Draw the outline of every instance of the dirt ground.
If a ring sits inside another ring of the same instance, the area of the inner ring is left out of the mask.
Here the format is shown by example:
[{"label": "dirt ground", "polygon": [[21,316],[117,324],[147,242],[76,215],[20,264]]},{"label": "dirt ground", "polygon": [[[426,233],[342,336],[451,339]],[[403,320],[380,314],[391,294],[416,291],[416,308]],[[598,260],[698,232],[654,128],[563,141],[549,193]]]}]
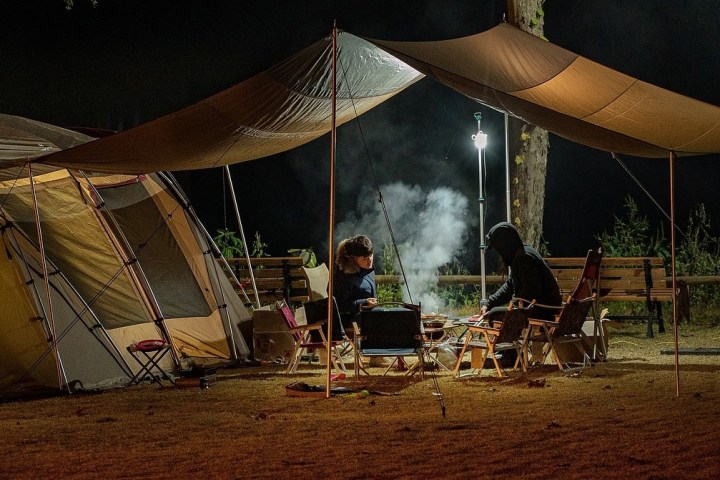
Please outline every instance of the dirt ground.
[{"label": "dirt ground", "polygon": [[[526,479],[555,478],[615,478],[653,479],[720,478],[720,356],[680,356],[680,391],[677,397],[674,355],[660,355],[660,349],[672,347],[674,338],[670,332],[646,338],[643,324],[611,331],[609,359],[579,373],[563,373],[549,364],[500,380],[488,376],[456,379],[444,372],[409,381],[396,371],[386,378],[369,377],[332,383],[358,391],[364,389],[387,394],[342,394],[327,398],[286,397],[285,386],[294,381],[323,386],[326,372],[322,367],[304,367],[298,375],[287,376],[275,365],[218,371],[218,381],[206,388],[164,388],[147,384],[126,389],[0,404],[0,477],[8,479],[64,478],[83,479],[111,478],[266,479],[315,478],[369,479],[469,478]],[[680,326],[680,347],[720,347],[720,328]]]}]

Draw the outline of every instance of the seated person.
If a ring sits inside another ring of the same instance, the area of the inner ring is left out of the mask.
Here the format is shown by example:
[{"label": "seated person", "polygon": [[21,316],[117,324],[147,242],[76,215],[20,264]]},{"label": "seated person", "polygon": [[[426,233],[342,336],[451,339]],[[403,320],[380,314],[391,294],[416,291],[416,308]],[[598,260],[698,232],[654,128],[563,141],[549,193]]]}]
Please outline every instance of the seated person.
[{"label": "seated person", "polygon": [[342,240],[338,246],[335,259],[335,271],[333,277],[333,294],[336,299],[344,327],[348,331],[352,332],[352,325],[360,311],[361,307],[373,307],[377,305],[377,294],[375,278],[375,272],[373,268],[373,246],[369,238],[362,234]]},{"label": "seated person", "polygon": [[[501,257],[506,267],[510,267],[510,274],[507,280],[494,294],[490,296],[485,305],[481,305],[481,313],[485,313],[490,309],[497,308],[504,311],[507,304],[514,296],[542,304],[556,306],[561,305],[562,300],[558,284],[550,269],[540,254],[530,246],[524,244],[516,228],[508,222],[501,222],[490,229],[486,239],[487,248],[495,250]],[[552,320],[556,311],[534,306],[532,316],[539,319]],[[503,352],[502,366],[510,366],[514,364],[516,355],[514,351]]]}]

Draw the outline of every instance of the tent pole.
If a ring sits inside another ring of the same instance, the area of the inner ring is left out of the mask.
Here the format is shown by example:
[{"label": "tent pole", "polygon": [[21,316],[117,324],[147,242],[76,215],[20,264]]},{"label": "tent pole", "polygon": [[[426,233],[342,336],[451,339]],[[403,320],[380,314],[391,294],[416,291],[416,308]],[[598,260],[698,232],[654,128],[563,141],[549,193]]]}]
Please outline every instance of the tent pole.
[{"label": "tent pole", "polygon": [[71,393],[64,376],[55,336],[54,316],[47,263],[47,259],[45,253],[37,196],[32,169],[32,165],[29,161],[27,164],[28,168],[29,178],[34,208],[34,213],[42,271],[44,282],[47,305],[47,321],[49,329],[50,338],[49,338],[55,360],[59,388],[62,389],[64,384],[70,394]]},{"label": "tent pole", "polygon": [[184,210],[191,216],[197,228],[199,228],[207,242],[209,247],[215,254],[229,274],[229,279],[237,285],[245,300],[245,304],[249,305],[252,303],[246,293],[226,259],[215,243],[212,237],[204,225],[200,220],[186,196],[179,188],[175,179],[166,172],[157,172],[158,176],[169,186],[173,195],[178,202],[182,205]]},{"label": "tent pole", "polygon": [[[100,192],[84,172],[80,171],[88,189],[93,192],[97,201],[94,202],[94,212],[99,224],[107,233],[108,237],[114,239],[111,243],[131,277],[136,284],[139,292],[142,292],[144,298],[147,303],[146,308],[155,317],[153,321],[160,333],[172,347],[170,354],[174,364],[178,369],[182,366],[171,334],[165,322],[165,318],[158,300],[138,257],[142,247],[134,249],[124,233],[112,211],[108,206]],[[71,176],[79,186],[80,182],[76,176],[71,172]],[[97,214],[101,210],[107,213],[107,217]],[[107,227],[108,220],[112,224],[113,230]]]},{"label": "tent pole", "polygon": [[676,388],[675,395],[679,398],[680,392],[679,363],[678,320],[677,303],[676,299],[677,291],[676,265],[675,256],[676,251],[675,232],[675,187],[674,166],[676,155],[672,150],[669,154],[670,190],[670,208],[671,224],[670,228],[671,234],[671,264],[672,286],[673,321],[675,356],[674,360],[675,366],[675,380]]},{"label": "tent pole", "polygon": [[332,71],[331,105],[331,135],[329,181],[329,188],[330,194],[329,198],[328,259],[329,267],[328,290],[327,326],[326,351],[327,356],[326,367],[326,398],[330,398],[331,388],[330,388],[332,365],[332,352],[331,347],[332,343],[333,311],[333,294],[334,248],[335,192],[336,135],[336,111],[337,81],[336,76],[337,34],[336,19],[333,24],[332,35],[332,51],[331,55]]},{"label": "tent pole", "polygon": [[[221,304],[227,304],[225,293],[220,285],[220,276],[224,273],[219,273],[215,267],[216,263],[215,255],[212,255],[213,251],[222,262],[222,265],[230,275],[230,279],[238,285],[245,299],[247,305],[251,304],[248,296],[226,259],[219,250],[212,237],[198,217],[189,200],[178,186],[176,181],[170,172],[157,172],[158,176],[169,189],[173,196],[193,222],[195,227],[199,229],[208,246],[208,250],[204,252],[211,256],[209,263],[214,263],[213,268],[208,270],[215,272],[215,277],[218,284],[218,290],[217,294],[221,297]],[[221,308],[222,313],[227,323],[229,335],[232,343],[233,353],[233,359],[237,361],[238,357],[236,334],[233,332],[232,321],[228,312],[227,308]]]},{"label": "tent pole", "polygon": [[248,246],[246,239],[237,201],[231,176],[229,166],[225,164],[225,175],[228,184],[239,229],[244,248],[244,251],[248,270],[256,302],[257,308],[261,307],[254,274],[252,268]]},{"label": "tent pole", "polygon": [[[75,317],[56,337],[55,345],[59,343],[72,327],[79,321],[90,331],[100,344],[111,356],[116,363],[130,378],[132,374],[131,368],[122,356],[118,348],[86,301],[69,281],[65,275],[50,261],[50,268],[55,272],[54,277],[59,278],[81,303],[83,308],[79,311],[72,309]],[[43,275],[37,268],[32,266],[20,244],[19,238],[32,245],[32,242],[26,233],[16,228],[10,226],[8,237],[10,241],[10,247],[19,260],[20,269],[27,284],[31,290],[33,299],[41,310],[41,315],[47,315],[41,300],[41,293],[37,287],[37,283],[32,280],[33,273],[37,275]],[[34,363],[26,371],[17,382],[18,385],[39,366],[41,361],[46,358],[48,354],[53,352],[53,344],[51,343]],[[82,317],[86,313],[91,317],[94,323],[89,326]],[[43,330],[49,335],[48,325],[43,325]],[[68,391],[72,394],[72,389],[68,383]],[[101,339],[97,331],[101,332],[103,339]],[[55,287],[56,293],[59,288]]]}]

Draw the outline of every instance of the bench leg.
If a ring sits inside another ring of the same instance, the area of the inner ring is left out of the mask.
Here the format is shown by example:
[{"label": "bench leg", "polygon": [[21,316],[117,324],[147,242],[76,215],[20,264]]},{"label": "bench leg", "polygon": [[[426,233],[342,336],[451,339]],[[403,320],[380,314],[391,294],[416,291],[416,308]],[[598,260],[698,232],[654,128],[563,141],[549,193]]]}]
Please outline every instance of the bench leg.
[{"label": "bench leg", "polygon": [[653,338],[654,336],[652,324],[653,320],[653,310],[651,306],[652,305],[648,305],[648,315],[647,326],[647,330],[646,334],[647,338]]},{"label": "bench leg", "polygon": [[662,315],[662,309],[661,302],[657,301],[659,302],[655,302],[655,308],[657,313],[658,323],[658,333],[665,333],[665,329],[664,322]]}]

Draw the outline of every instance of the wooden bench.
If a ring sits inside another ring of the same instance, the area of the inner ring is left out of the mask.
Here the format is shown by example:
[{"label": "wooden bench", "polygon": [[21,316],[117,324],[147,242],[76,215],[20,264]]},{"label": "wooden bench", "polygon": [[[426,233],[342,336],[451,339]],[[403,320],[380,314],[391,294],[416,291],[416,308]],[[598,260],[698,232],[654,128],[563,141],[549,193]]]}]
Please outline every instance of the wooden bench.
[{"label": "wooden bench", "polygon": [[[609,301],[629,302],[642,301],[646,303],[648,316],[607,316],[612,319],[647,319],[647,337],[653,337],[652,323],[654,315],[657,320],[659,332],[665,332],[661,302],[672,302],[672,287],[667,281],[663,259],[659,257],[604,257],[602,261],[599,281],[597,285],[598,302]],[[568,295],[577,284],[585,261],[585,257],[545,257],[546,261],[556,277],[563,296]],[[689,318],[689,307],[687,294],[679,294],[675,300],[684,304],[678,306],[679,316]],[[680,285],[680,289],[688,288]]]},{"label": "wooden bench", "polygon": [[[258,295],[261,305],[273,304],[278,301],[284,301],[288,304],[299,304],[310,300],[307,278],[302,268],[304,264],[303,257],[258,257],[250,259]],[[227,260],[235,275],[252,303],[255,304],[255,296],[246,258],[232,258]],[[239,290],[240,286],[234,286]]]}]

